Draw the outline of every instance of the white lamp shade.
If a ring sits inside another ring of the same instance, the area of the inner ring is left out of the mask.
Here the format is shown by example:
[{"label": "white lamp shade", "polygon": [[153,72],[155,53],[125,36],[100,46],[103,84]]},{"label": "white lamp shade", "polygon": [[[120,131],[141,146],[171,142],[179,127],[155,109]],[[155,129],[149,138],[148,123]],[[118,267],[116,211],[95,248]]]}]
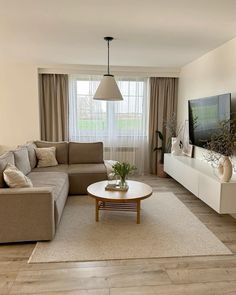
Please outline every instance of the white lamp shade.
[{"label": "white lamp shade", "polygon": [[111,75],[104,75],[98,87],[94,96],[94,99],[97,100],[115,101],[119,101],[123,100],[123,98],[116,82],[113,76]]}]

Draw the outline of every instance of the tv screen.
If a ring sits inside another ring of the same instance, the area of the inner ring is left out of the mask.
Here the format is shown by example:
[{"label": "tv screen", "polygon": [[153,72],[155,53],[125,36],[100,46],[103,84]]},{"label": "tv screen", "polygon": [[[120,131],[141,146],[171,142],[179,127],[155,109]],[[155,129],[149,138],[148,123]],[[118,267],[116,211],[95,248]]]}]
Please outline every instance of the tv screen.
[{"label": "tv screen", "polygon": [[189,129],[189,135],[190,143],[197,146],[201,147],[205,147],[206,143],[210,140],[212,134],[218,131],[217,130],[221,121],[230,119],[231,98],[231,94],[230,93],[226,94],[209,97],[191,100],[188,101]]}]

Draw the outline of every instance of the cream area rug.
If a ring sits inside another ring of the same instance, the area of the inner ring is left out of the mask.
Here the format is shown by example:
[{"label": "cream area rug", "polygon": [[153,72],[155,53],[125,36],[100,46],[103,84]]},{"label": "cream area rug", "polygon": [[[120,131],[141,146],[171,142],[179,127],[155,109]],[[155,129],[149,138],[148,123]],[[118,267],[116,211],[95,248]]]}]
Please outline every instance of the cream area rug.
[{"label": "cream area rug", "polygon": [[172,193],[168,192],[160,193],[155,193],[149,198],[141,202],[141,224],[136,224],[136,213],[128,212],[116,212],[100,211],[100,221],[95,223],[95,207],[94,200],[88,196],[81,196],[69,197],[63,213],[62,219],[53,242],[38,242],[29,260],[29,263],[54,262],[81,261],[120,259],[150,258],[186,256],[211,255],[223,255],[232,253],[190,210]]}]

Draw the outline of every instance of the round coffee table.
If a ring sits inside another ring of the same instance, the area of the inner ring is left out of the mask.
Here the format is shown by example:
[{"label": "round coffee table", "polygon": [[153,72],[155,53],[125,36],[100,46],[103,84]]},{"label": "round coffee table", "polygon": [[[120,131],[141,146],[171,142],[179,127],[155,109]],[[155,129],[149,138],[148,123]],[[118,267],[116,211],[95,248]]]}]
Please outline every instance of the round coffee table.
[{"label": "round coffee table", "polygon": [[96,210],[96,221],[99,221],[99,210],[118,211],[131,211],[137,213],[137,224],[141,223],[140,222],[140,218],[141,200],[148,198],[152,195],[152,189],[149,185],[136,181],[132,181],[127,181],[129,188],[127,192],[119,191],[111,191],[105,190],[106,184],[107,186],[107,181],[97,182],[88,186],[87,191],[91,197],[95,198]]}]

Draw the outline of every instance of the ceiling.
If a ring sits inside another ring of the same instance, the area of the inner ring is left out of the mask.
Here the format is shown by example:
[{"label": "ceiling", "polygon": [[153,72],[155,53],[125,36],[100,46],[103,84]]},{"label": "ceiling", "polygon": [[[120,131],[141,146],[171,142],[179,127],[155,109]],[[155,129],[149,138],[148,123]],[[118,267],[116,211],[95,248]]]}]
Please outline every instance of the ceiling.
[{"label": "ceiling", "polygon": [[111,64],[119,66],[174,67],[180,67],[222,44],[236,36],[236,0],[230,0],[130,0],[6,0],[0,0],[0,57],[6,59],[14,59],[22,61],[33,61],[39,64],[77,64],[100,65],[106,64],[106,44],[102,37],[107,36],[112,36],[116,39],[111,43]]}]

